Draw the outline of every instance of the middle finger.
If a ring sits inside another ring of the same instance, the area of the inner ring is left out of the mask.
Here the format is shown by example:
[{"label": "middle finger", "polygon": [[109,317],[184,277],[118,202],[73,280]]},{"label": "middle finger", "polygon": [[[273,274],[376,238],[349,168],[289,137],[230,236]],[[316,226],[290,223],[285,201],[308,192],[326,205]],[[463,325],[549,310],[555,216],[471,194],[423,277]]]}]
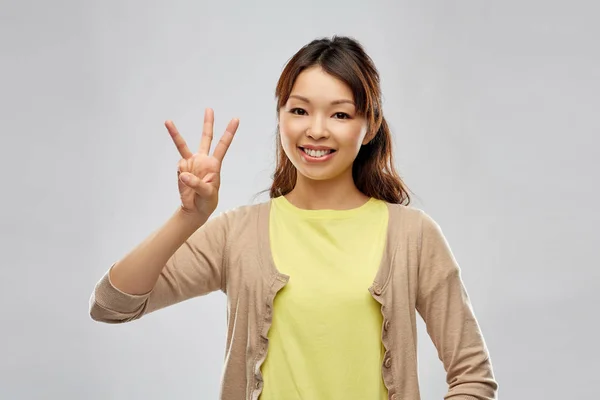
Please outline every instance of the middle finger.
[{"label": "middle finger", "polygon": [[202,135],[199,150],[199,154],[208,155],[209,153],[213,136],[214,114],[214,110],[207,108],[204,115],[204,122]]}]

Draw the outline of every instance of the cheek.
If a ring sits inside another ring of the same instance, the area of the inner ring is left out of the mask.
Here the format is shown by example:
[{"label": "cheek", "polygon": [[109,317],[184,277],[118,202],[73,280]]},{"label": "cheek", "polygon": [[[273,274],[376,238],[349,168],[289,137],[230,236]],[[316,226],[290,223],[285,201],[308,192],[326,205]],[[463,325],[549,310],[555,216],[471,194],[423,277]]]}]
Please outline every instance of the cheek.
[{"label": "cheek", "polygon": [[284,117],[280,117],[279,128],[282,143],[284,146],[292,144],[297,142],[298,138],[303,135],[303,133],[306,129],[302,125],[302,121],[299,119],[288,118]]},{"label": "cheek", "polygon": [[280,121],[279,126],[279,132],[281,144],[286,153],[289,155],[290,148],[294,146],[293,143],[295,143],[295,138],[288,124],[285,123],[285,121]]},{"label": "cheek", "polygon": [[301,133],[307,129],[307,122],[305,118],[293,118],[289,116],[284,116],[280,118],[280,129],[285,131],[287,135],[293,135]]},{"label": "cheek", "polygon": [[366,129],[361,126],[348,126],[345,130],[339,132],[339,135],[337,135],[339,141],[345,148],[352,149],[357,152],[359,151],[363,143],[362,143],[366,135]]}]

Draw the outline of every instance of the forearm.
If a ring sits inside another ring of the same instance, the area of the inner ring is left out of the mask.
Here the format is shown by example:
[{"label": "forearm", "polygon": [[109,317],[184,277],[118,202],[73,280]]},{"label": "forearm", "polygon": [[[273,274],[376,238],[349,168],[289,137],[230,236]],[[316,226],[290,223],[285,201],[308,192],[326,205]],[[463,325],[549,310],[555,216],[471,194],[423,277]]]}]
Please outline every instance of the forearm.
[{"label": "forearm", "polygon": [[488,349],[461,276],[461,270],[438,224],[424,213],[422,230],[421,255],[419,270],[419,286],[417,302],[417,308],[426,323],[428,333],[437,349],[447,375],[449,390],[444,399],[451,400],[492,400],[497,398],[498,384],[495,379]]},{"label": "forearm", "polygon": [[153,289],[166,263],[194,232],[202,226],[207,220],[206,218],[193,218],[178,209],[159,229],[154,232],[125,256],[113,265],[110,271],[110,281],[116,288],[125,293],[136,295],[146,294]]}]

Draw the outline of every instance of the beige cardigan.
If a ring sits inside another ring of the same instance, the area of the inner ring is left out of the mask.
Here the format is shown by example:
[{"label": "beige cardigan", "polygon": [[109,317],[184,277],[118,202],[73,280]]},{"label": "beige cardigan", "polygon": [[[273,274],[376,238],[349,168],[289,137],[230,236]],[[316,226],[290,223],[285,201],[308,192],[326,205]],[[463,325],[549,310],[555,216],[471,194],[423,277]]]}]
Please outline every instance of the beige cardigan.
[{"label": "beige cardigan", "polygon": [[[367,289],[380,305],[384,321],[382,328],[382,342],[386,350],[382,367],[382,375],[391,400],[420,400],[418,379],[416,311],[421,315],[446,371],[449,389],[445,399],[458,400],[496,400],[498,386],[493,373],[490,357],[461,278],[459,267],[438,224],[423,211],[408,206],[388,204],[389,214],[388,234],[383,259],[372,286]],[[145,295],[129,295],[118,290],[110,282],[107,272],[97,284],[90,300],[90,314],[94,320],[109,323],[121,323],[131,321],[151,312],[185,300],[219,290],[226,292],[228,325],[224,371],[220,398],[224,400],[257,400],[262,390],[263,381],[260,368],[268,351],[268,331],[271,324],[273,300],[278,291],[292,278],[278,272],[272,259],[269,241],[269,221],[270,201],[236,208],[211,219],[192,235],[167,263],[152,291]]]}]

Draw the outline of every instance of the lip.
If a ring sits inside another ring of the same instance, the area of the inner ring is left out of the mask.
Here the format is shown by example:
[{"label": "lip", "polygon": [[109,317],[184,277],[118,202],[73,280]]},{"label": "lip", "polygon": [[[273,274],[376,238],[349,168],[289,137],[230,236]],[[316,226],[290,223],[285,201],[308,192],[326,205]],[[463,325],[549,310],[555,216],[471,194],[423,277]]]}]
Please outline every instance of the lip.
[{"label": "lip", "polygon": [[297,149],[304,161],[311,163],[320,163],[325,162],[331,159],[337,152],[333,151],[325,156],[319,157],[312,157],[302,150],[304,148],[316,150],[333,150],[333,149],[321,146],[317,148],[310,146],[302,146]]},{"label": "lip", "polygon": [[308,149],[315,150],[336,150],[330,147],[317,145],[305,144],[307,145],[302,145],[298,147]]}]

